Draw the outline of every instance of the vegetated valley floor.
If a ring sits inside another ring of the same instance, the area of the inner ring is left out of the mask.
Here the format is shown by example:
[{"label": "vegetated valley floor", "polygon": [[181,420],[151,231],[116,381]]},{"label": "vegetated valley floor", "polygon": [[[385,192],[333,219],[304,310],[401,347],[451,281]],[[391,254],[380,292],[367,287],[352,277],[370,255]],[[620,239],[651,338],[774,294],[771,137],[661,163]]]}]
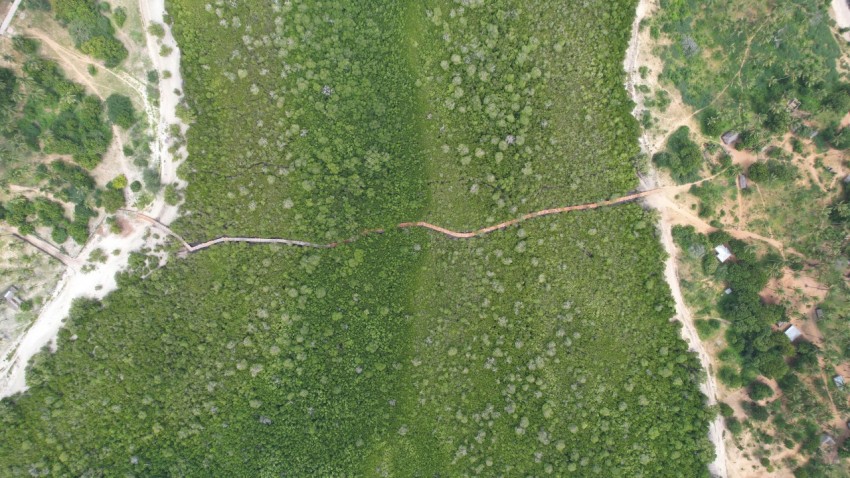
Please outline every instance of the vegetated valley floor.
[{"label": "vegetated valley floor", "polygon": [[[136,255],[118,290],[101,302],[80,303],[60,336],[58,353],[38,356],[29,373],[30,391],[0,403],[0,474],[230,476],[453,476],[476,475],[701,476],[712,453],[706,434],[709,417],[697,384],[702,371],[669,320],[674,313],[652,216],[633,204],[616,208],[541,218],[482,238],[455,240],[421,230],[395,230],[334,249],[318,250],[236,244],[210,249],[152,271],[144,257]],[[251,6],[222,1],[174,0],[168,5],[182,53],[187,95],[196,120],[189,134],[187,214],[174,227],[191,242],[222,236],[299,237],[317,242],[422,219],[456,229],[472,229],[543,208],[608,199],[633,189],[637,130],[622,83],[622,58],[634,12],[633,0],[601,3],[493,1],[315,1]]]}]

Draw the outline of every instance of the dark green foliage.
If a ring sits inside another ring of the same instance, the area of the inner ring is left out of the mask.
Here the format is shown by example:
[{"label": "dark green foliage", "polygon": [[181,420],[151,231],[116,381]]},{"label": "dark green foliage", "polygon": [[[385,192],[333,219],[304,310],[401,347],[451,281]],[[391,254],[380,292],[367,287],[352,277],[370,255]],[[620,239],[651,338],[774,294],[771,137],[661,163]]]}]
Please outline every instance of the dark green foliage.
[{"label": "dark green foliage", "polygon": [[76,162],[88,169],[94,168],[99,162],[112,140],[112,132],[103,119],[103,106],[99,99],[93,96],[85,96],[74,110],[64,110],[56,118],[50,126],[51,135],[44,140],[44,151],[50,153],[71,154]]},{"label": "dark green foliage", "polygon": [[717,110],[713,108],[709,107],[700,113],[699,118],[701,127],[703,134],[709,137],[716,138],[720,137],[727,130],[728,124],[724,122]]},{"label": "dark green foliage", "polygon": [[52,0],[52,5],[56,18],[66,26],[76,46],[83,52],[104,61],[105,67],[114,67],[121,63],[127,56],[128,52],[122,43],[114,37],[114,28],[108,18],[104,16],[98,8],[98,3],[94,0]]},{"label": "dark green foliage", "polygon": [[140,181],[136,180],[137,181],[133,181],[130,185],[130,188],[132,192],[137,192],[141,191],[142,187],[142,183]]},{"label": "dark green foliage", "polygon": [[755,421],[762,422],[767,421],[769,417],[768,411],[766,407],[759,405],[754,402],[744,402],[742,405],[747,414],[749,418]]},{"label": "dark green foliage", "polygon": [[696,319],[695,324],[696,328],[699,335],[703,340],[707,339],[714,335],[720,328],[720,321],[716,319]]},{"label": "dark green foliage", "polygon": [[[0,474],[182,476],[474,476],[702,476],[713,452],[705,434],[711,415],[698,388],[703,371],[679,334],[652,215],[633,205],[536,220],[474,240],[458,241],[420,230],[388,228],[401,221],[426,220],[451,227],[476,227],[536,209],[619,195],[635,187],[636,125],[622,85],[622,58],[635,5],[630,1],[577,4],[499,0],[458,4],[435,1],[290,3],[222,2],[208,12],[203,1],[179,0],[168,3],[184,56],[187,102],[198,122],[189,130],[187,214],[178,226],[194,241],[224,235],[285,236],[336,241],[373,226],[388,230],[330,250],[224,244],[156,269],[157,258],[132,255],[133,272],[119,276],[120,288],[102,302],[79,302],[54,354],[39,355],[30,368],[28,393],[0,403],[1,435]],[[144,179],[151,188],[158,175],[151,169]]]},{"label": "dark green foliage", "polygon": [[802,371],[811,370],[817,366],[818,362],[817,356],[819,351],[817,347],[810,342],[804,341],[799,341],[795,346],[796,352],[792,366],[794,370]]},{"label": "dark green foliage", "polygon": [[13,48],[17,51],[25,55],[34,55],[39,51],[40,43],[35,39],[30,37],[26,37],[21,35],[17,35],[13,37],[12,42]]},{"label": "dark green foliage", "polygon": [[23,71],[29,80],[28,97],[13,128],[32,150],[52,153],[72,155],[77,162],[87,168],[92,168],[98,164],[112,140],[112,130],[103,118],[103,105],[97,97],[85,95],[81,86],[66,79],[55,62],[39,58],[32,58],[24,64]]},{"label": "dark green foliage", "polygon": [[734,435],[739,435],[743,430],[742,424],[735,417],[731,416],[726,418],[725,419],[725,424],[727,429]]},{"label": "dark green foliage", "polygon": [[653,155],[653,161],[659,166],[668,169],[675,180],[680,183],[685,183],[697,180],[703,165],[703,157],[699,146],[690,139],[690,129],[684,126],[675,131],[668,140],[666,151]]},{"label": "dark green foliage", "polygon": [[770,159],[754,163],[750,166],[747,172],[749,178],[756,182],[773,183],[787,183],[793,181],[797,176],[797,168],[791,163],[786,161],[775,159]]},{"label": "dark green foliage", "polygon": [[772,396],[773,392],[770,386],[759,380],[757,380],[750,383],[747,390],[748,394],[751,399],[755,401],[759,401]]},{"label": "dark green foliage", "polygon": [[718,379],[725,385],[730,388],[739,388],[742,384],[741,377],[733,367],[726,365],[722,365],[718,371]]},{"label": "dark green foliage", "polygon": [[116,26],[120,28],[123,27],[124,23],[126,22],[127,16],[126,10],[122,7],[117,7],[113,12],[113,20]]},{"label": "dark green foliage", "polygon": [[[842,51],[831,28],[827,3],[820,0],[786,0],[768,3],[756,3],[739,0],[725,0],[708,2],[671,0],[663,2],[655,23],[668,40],[663,50],[664,70],[662,77],[679,89],[685,102],[695,109],[707,108],[700,116],[701,127],[709,136],[715,136],[727,127],[748,129],[739,145],[746,149],[757,149],[763,140],[762,134],[779,135],[788,131],[791,121],[789,101],[799,99],[801,110],[812,113],[810,119],[819,127],[844,116],[850,108],[847,84],[835,70]],[[707,119],[721,116],[729,122],[716,129]],[[694,47],[703,54],[693,55]]]},{"label": "dark green foliage", "polygon": [[21,302],[20,306],[20,310],[25,312],[30,311],[32,310],[34,305],[32,300],[27,299]]},{"label": "dark green foliage", "polygon": [[[260,15],[245,6],[229,9],[229,17],[250,18],[253,31],[275,31],[279,38],[300,38],[299,29],[310,28],[315,38],[286,49],[291,72],[262,75],[262,70],[278,64],[279,48],[258,47],[250,54],[231,59],[234,48],[244,49],[245,27],[209,28],[220,19],[195,2],[175,1],[169,9],[184,60],[185,92],[197,122],[189,131],[189,183],[185,207],[191,213],[177,225],[188,238],[200,240],[219,234],[225,224],[238,234],[334,238],[421,217],[428,202],[452,206],[429,208],[426,218],[431,222],[459,229],[479,227],[489,215],[496,221],[557,204],[586,202],[624,193],[637,186],[630,161],[639,151],[633,140],[638,131],[629,100],[621,86],[623,73],[616,57],[627,42],[628,17],[632,16],[633,2],[606,2],[601,9],[583,5],[570,9],[558,2],[525,3],[515,16],[516,2],[501,0],[465,8],[462,16],[441,2],[343,2],[282,8],[281,15],[291,20],[274,26],[274,15]],[[272,188],[250,187],[259,174],[276,183]],[[604,27],[596,29],[579,28],[573,16]],[[224,163],[234,170],[227,182],[221,178]],[[336,18],[333,24],[320,19]]]},{"label": "dark green foliage", "polygon": [[24,8],[29,10],[40,11],[50,11],[51,7],[50,0],[24,0],[22,4]]},{"label": "dark green foliage", "polygon": [[7,68],[0,67],[0,120],[3,120],[8,117],[12,109],[15,105],[15,100],[14,96],[17,90],[17,79],[13,71]]},{"label": "dark green foliage", "polygon": [[112,94],[107,98],[106,102],[109,120],[113,123],[125,129],[130,128],[136,121],[134,108],[132,102],[129,97],[118,94]]},{"label": "dark green foliage", "polygon": [[122,190],[112,188],[108,188],[100,192],[99,197],[99,205],[104,208],[107,212],[112,213],[116,212],[119,209],[125,207],[125,197]]},{"label": "dark green foliage", "polygon": [[719,411],[722,417],[728,418],[734,416],[734,411],[732,407],[725,402],[719,402]]}]

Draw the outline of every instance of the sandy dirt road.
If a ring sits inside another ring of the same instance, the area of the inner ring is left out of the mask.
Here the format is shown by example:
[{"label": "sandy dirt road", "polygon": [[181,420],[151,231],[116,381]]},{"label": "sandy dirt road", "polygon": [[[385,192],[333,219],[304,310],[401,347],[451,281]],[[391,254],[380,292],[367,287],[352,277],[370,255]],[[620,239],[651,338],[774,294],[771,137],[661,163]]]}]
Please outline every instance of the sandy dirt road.
[{"label": "sandy dirt road", "polygon": [[[70,264],[49,300],[34,323],[12,346],[13,354],[0,360],[0,398],[26,390],[25,371],[30,359],[47,345],[54,351],[56,346],[55,339],[75,300],[83,297],[101,299],[116,288],[115,275],[126,267],[130,253],[144,247],[153,249],[167,238],[164,234],[147,234],[151,224],[139,219],[132,222],[126,234],[111,234],[104,228],[94,233],[74,262]],[[169,184],[177,180],[176,163],[172,158],[163,135],[170,124],[177,123],[175,111],[177,100],[173,88],[183,86],[179,68],[179,55],[169,31],[166,40],[171,39],[175,52],[167,59],[160,58],[157,47],[149,52],[152,60],[157,67],[167,67],[172,74],[170,81],[160,83],[162,94],[160,110],[155,109],[147,98],[144,83],[120,71],[110,72],[139,92],[146,106],[146,112],[159,133],[152,147],[155,155],[160,158],[162,184]],[[165,224],[171,223],[177,214],[177,208],[166,205],[163,191],[144,212]],[[164,13],[164,0],[139,0],[146,29],[150,19],[162,20]],[[39,39],[49,42],[50,46],[83,64],[96,62],[79,53],[68,49],[43,36]],[[97,248],[106,253],[107,261],[102,264],[94,264],[94,270],[83,271],[81,264]]]},{"label": "sandy dirt road", "polygon": [[18,8],[22,2],[22,0],[14,0],[3,21],[0,25],[0,35],[4,35],[8,29],[16,13]]},{"label": "sandy dirt road", "polygon": [[[661,233],[661,242],[668,256],[665,265],[665,279],[670,287],[675,302],[676,318],[683,324],[682,332],[683,339],[688,343],[690,350],[696,352],[707,378],[700,386],[702,393],[706,395],[709,406],[717,403],[717,390],[711,367],[711,359],[697,333],[692,316],[684,300],[680,285],[676,261],[677,251],[672,236],[672,221],[670,215],[670,202],[665,201],[666,195],[649,195],[644,199],[647,204],[660,212],[659,228]],[[649,0],[639,0],[624,63],[627,78],[625,86],[636,105],[640,104],[636,89],[641,61],[641,55],[650,55],[649,51],[641,48],[640,39],[640,23],[650,10],[651,6]],[[708,434],[715,450],[715,460],[709,464],[709,471],[714,477],[724,478],[728,477],[726,448],[723,440],[725,427],[722,417],[718,416],[710,423]],[[657,175],[651,172],[650,179],[642,178],[642,184],[645,189],[656,187]],[[644,153],[651,154],[647,137],[645,133],[641,137],[641,146]],[[637,106],[632,114],[639,114]]]}]

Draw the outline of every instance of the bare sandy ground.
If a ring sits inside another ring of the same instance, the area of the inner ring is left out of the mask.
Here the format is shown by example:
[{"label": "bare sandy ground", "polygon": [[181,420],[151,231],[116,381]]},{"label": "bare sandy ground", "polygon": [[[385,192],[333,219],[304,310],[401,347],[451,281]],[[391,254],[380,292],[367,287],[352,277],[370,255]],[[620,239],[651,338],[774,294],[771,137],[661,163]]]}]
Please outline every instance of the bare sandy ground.
[{"label": "bare sandy ground", "polygon": [[[177,177],[176,173],[179,159],[172,156],[168,151],[169,136],[168,129],[170,125],[177,124],[181,126],[181,131],[185,134],[187,128],[176,115],[176,108],[180,101],[180,97],[174,91],[183,91],[183,83],[180,71],[180,51],[172,34],[171,29],[165,26],[166,33],[161,41],[147,32],[148,26],[154,22],[163,24],[163,16],[165,12],[164,0],[140,0],[139,4],[151,59],[153,64],[160,73],[159,89],[160,93],[160,120],[158,124],[156,134],[161,163],[161,177],[163,184],[177,183],[181,186],[185,186]],[[158,55],[160,45],[165,45],[174,49],[171,54],[165,57]],[[177,154],[184,158],[186,154],[185,147],[181,147]],[[163,78],[163,71],[168,71],[172,74],[170,78]],[[169,210],[169,215],[175,212]]]},{"label": "bare sandy ground", "polygon": [[[689,345],[689,349],[697,353],[702,367],[706,372],[706,379],[700,386],[702,392],[706,395],[709,405],[717,404],[717,390],[711,367],[711,358],[699,338],[690,311],[686,306],[680,286],[677,268],[677,251],[672,238],[672,224],[669,205],[664,195],[653,195],[646,198],[646,203],[659,211],[661,216],[659,227],[661,234],[661,241],[668,257],[665,263],[665,278],[669,285],[675,302],[676,318],[683,324],[682,331],[683,338]],[[632,33],[624,64],[627,75],[626,88],[637,104],[633,114],[638,115],[641,101],[634,85],[638,81],[641,56],[652,56],[650,52],[641,45],[640,21],[655,7],[647,0],[640,0],[632,28]],[[726,450],[723,438],[725,429],[723,419],[718,415],[709,426],[709,437],[715,448],[715,459],[709,466],[710,473],[715,477],[727,478],[727,461]],[[653,172],[647,177],[642,179],[644,189],[658,186],[657,173]],[[652,146],[646,132],[641,136],[641,146],[644,153],[651,154]]]},{"label": "bare sandy ground", "polygon": [[5,34],[11,23],[19,6],[22,2],[22,0],[14,0],[3,21],[0,25],[0,35]]},{"label": "bare sandy ground", "polygon": [[[81,260],[69,266],[50,298],[33,324],[12,348],[14,352],[11,356],[0,361],[0,398],[26,390],[25,371],[29,360],[47,345],[55,351],[56,345],[55,338],[76,299],[85,297],[100,299],[116,288],[115,275],[126,267],[130,252],[146,247],[153,249],[165,239],[164,234],[148,234],[150,225],[143,221],[134,221],[123,235],[110,234],[104,227],[95,233],[78,256]],[[152,148],[161,161],[161,177],[163,184],[169,184],[177,180],[176,170],[177,166],[167,149],[167,129],[170,124],[178,123],[174,109],[178,101],[173,89],[182,87],[179,65],[179,52],[169,31],[164,42],[176,50],[168,57],[161,57],[152,38],[147,36],[151,59],[158,69],[168,69],[172,74],[172,78],[161,82],[161,107],[158,112],[148,100],[143,82],[131,77],[124,72],[112,72],[118,77],[137,90],[144,99],[150,123],[156,126],[157,135]],[[177,217],[177,208],[166,206],[162,191],[145,211],[167,225]],[[164,0],[140,0],[139,3],[146,29],[151,20],[161,22],[164,14]],[[107,261],[103,264],[97,264],[93,270],[84,273],[80,265],[96,249],[101,249],[106,253]],[[66,54],[86,63],[93,62],[78,53],[65,49]]]},{"label": "bare sandy ground", "polygon": [[[831,5],[831,9],[834,15],[835,20],[839,28],[845,28],[850,27],[850,8],[848,5],[846,0],[832,0]],[[850,41],[850,32],[844,32],[843,36],[845,40]]]}]

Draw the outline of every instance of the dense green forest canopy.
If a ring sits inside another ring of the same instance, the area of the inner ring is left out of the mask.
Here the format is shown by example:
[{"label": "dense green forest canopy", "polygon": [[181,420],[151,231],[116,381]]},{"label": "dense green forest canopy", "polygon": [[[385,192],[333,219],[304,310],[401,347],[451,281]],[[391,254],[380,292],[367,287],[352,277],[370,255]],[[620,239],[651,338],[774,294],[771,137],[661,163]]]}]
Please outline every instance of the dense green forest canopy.
[{"label": "dense green forest canopy", "polygon": [[[708,416],[695,383],[702,371],[671,323],[672,304],[661,274],[662,258],[648,215],[635,206],[539,221],[475,241],[456,241],[420,232],[396,232],[325,252],[280,247],[232,246],[211,249],[140,278],[147,270],[142,255],[132,261],[138,269],[122,278],[121,288],[102,303],[84,302],[75,309],[55,356],[40,356],[29,372],[30,392],[0,405],[0,430],[2,475],[15,476],[32,470],[55,475],[108,474],[254,476],[285,470],[293,476],[433,476],[536,474],[620,476],[699,476],[712,453],[705,436]],[[640,267],[620,268],[619,261],[630,261]],[[566,272],[575,268],[586,271],[580,278]]]},{"label": "dense green forest canopy", "polygon": [[[30,390],[0,405],[0,474],[196,476],[623,476],[705,476],[713,453],[705,432],[711,416],[697,387],[703,371],[679,336],[652,215],[633,204],[617,208],[542,219],[481,238],[459,241],[424,231],[390,229],[329,250],[239,245],[216,246],[156,269],[159,259],[135,253],[117,291],[100,302],[80,302],[60,336],[58,353],[39,355],[29,371]],[[528,211],[619,195],[635,186],[636,124],[622,84],[622,59],[636,2],[411,1],[342,0],[274,3],[174,0],[167,5],[183,55],[187,100],[196,121],[189,132],[187,215],[175,226],[192,241],[223,235],[281,236],[337,241],[365,229],[424,219],[455,227],[476,227]]]},{"label": "dense green forest canopy", "polygon": [[335,239],[371,227],[380,227],[421,217],[429,200],[453,207],[431,208],[425,214],[434,222],[459,228],[480,227],[482,220],[509,219],[523,212],[620,194],[636,186],[630,159],[637,154],[635,122],[622,83],[622,54],[633,12],[632,2],[608,2],[602,5],[567,2],[518,3],[513,1],[479,2],[306,2],[268,7],[247,4],[210,6],[198,1],[170,2],[176,36],[182,48],[187,97],[198,121],[190,131],[189,193],[185,207],[192,212],[181,228],[187,236],[196,240],[221,233],[296,236],[306,239]]}]

